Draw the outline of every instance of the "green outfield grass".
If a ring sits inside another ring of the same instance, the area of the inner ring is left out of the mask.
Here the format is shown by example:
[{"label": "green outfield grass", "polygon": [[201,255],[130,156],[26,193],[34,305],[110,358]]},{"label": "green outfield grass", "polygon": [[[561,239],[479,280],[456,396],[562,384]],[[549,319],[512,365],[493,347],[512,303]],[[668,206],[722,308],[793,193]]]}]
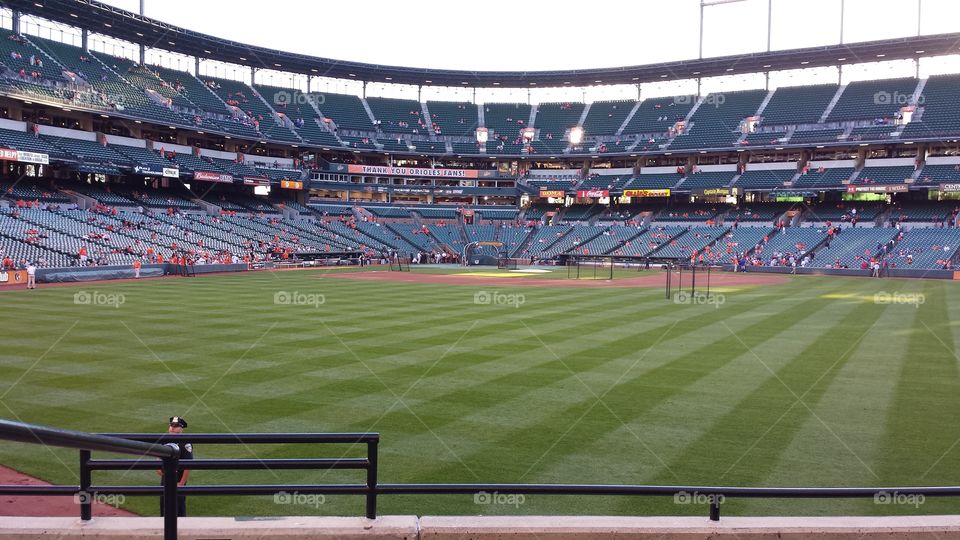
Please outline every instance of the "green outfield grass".
[{"label": "green outfield grass", "polygon": [[[494,277],[472,286],[405,284],[329,278],[321,271],[295,271],[45,288],[1,293],[0,417],[96,432],[165,432],[167,416],[185,415],[193,432],[376,431],[382,434],[380,461],[382,482],[629,483],[753,486],[873,486],[960,485],[960,375],[958,371],[960,288],[953,282],[798,276],[779,286],[723,288],[723,302],[682,305],[663,299],[663,289],[502,287]],[[673,499],[528,497],[519,505],[481,505],[469,497],[381,497],[380,514],[527,514],[706,515],[706,506],[675,504]],[[929,499],[917,507],[862,500],[797,501],[727,500],[723,514],[956,514],[957,501]],[[330,496],[319,506],[275,504],[273,497],[195,498],[189,502],[191,515],[363,514],[362,498]],[[52,482],[77,484],[77,452],[0,442],[0,462]],[[191,483],[360,482],[360,472],[197,472]],[[197,445],[197,457],[250,457],[319,456],[312,447],[220,447]],[[156,483],[154,472],[95,474],[96,483]],[[157,515],[156,498],[128,498],[125,507],[145,515]],[[330,447],[324,456],[361,455],[361,448]]]}]

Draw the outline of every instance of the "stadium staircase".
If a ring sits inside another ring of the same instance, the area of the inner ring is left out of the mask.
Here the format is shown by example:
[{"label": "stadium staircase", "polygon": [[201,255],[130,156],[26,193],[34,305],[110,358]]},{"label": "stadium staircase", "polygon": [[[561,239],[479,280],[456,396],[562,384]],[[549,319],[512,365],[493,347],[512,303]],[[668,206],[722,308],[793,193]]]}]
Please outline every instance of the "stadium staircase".
[{"label": "stadium staircase", "polygon": [[754,116],[762,116],[763,113],[767,106],[773,98],[775,91],[769,91],[767,95],[758,108]]},{"label": "stadium staircase", "polygon": [[837,90],[834,96],[827,106],[825,110],[821,116],[818,123],[822,124],[826,122],[829,116],[839,101],[841,97],[847,86],[848,85],[841,85]]},{"label": "stadium staircase", "polygon": [[[475,104],[478,112],[478,126],[482,127],[486,127],[485,121],[484,108],[483,104]],[[485,149],[482,150],[485,151]]]},{"label": "stadium staircase", "polygon": [[538,104],[531,105],[530,113],[528,118],[527,127],[536,127],[535,123],[538,110],[539,106]]},{"label": "stadium staircase", "polygon": [[[436,141],[437,137],[434,129],[432,128],[433,120],[427,104],[426,99],[420,102],[421,106],[421,110],[422,118],[426,126],[427,134],[430,141]],[[447,151],[450,151],[450,148],[447,148]]]},{"label": "stadium staircase", "polygon": [[[282,127],[288,131],[283,135],[289,135],[295,140],[303,142],[303,140],[294,128],[291,120],[285,115],[281,118],[277,112],[263,96],[254,88],[251,86],[249,87],[254,96],[252,99],[259,99],[271,114],[272,119],[277,127]],[[283,138],[287,139],[290,137],[285,137]]]},{"label": "stadium staircase", "polygon": [[638,100],[633,106],[631,110],[626,117],[615,133],[617,137],[621,136],[626,128],[628,126],[639,109],[642,101]]},{"label": "stadium staircase", "polygon": [[576,126],[582,128],[592,106],[592,103],[586,103],[579,119]]},{"label": "stadium staircase", "polygon": [[[377,120],[369,104],[365,97],[360,99],[362,105],[368,116],[372,124],[377,125]],[[377,126],[377,132],[382,134],[380,127],[381,126]]]}]

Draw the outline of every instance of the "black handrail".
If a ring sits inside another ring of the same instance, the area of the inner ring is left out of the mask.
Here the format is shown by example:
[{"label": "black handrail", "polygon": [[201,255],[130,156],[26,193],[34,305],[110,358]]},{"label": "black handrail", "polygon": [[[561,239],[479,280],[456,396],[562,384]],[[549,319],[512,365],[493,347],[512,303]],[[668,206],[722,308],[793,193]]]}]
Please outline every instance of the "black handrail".
[{"label": "black handrail", "polygon": [[[755,498],[824,499],[829,498],[865,498],[887,496],[960,497],[960,486],[924,487],[868,487],[822,488],[647,485],[531,484],[377,484],[379,433],[318,434],[314,433],[232,434],[92,434],[0,420],[0,439],[46,444],[81,449],[80,486],[32,486],[10,485],[0,486],[0,495],[41,495],[68,496],[83,493],[145,496],[163,494],[165,508],[175,509],[177,496],[276,495],[292,492],[300,494],[362,495],[366,497],[366,517],[375,520],[377,495],[504,495],[685,496],[692,502],[701,501],[709,506],[710,520],[720,520],[720,508],[726,497]],[[176,482],[179,458],[178,442],[216,444],[319,443],[366,444],[367,458],[200,459],[192,460],[186,468],[202,470],[328,469],[367,470],[366,482],[354,484],[201,485],[178,487]],[[158,468],[156,461],[139,459],[90,459],[93,450],[163,458],[164,486],[91,485],[92,470],[141,470]],[[176,511],[166,511],[164,518],[164,539],[176,538]],[[91,520],[91,504],[88,497],[81,505],[81,519]]]},{"label": "black handrail", "polygon": [[[88,461],[92,450],[160,458],[162,462],[161,466],[164,483],[162,494],[166,509],[176,508],[177,496],[177,475],[180,452],[178,447],[82,432],[0,419],[0,439],[59,447],[81,449],[81,484],[78,489],[71,486],[32,486],[43,488],[50,495],[65,495],[78,496],[81,503],[81,517],[83,517],[85,507],[88,515],[84,519],[89,520],[90,498],[90,473],[83,470],[84,455]],[[166,511],[164,517],[164,540],[175,540],[177,535],[177,512]],[[0,493],[9,493],[7,485],[0,489]],[[50,493],[50,488],[59,488]]]}]

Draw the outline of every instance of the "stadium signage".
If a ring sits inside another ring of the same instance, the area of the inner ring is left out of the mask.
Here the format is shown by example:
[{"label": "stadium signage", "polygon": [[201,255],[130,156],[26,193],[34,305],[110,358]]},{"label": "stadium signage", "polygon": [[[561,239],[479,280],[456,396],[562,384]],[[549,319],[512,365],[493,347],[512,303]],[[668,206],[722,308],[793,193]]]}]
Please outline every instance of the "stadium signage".
[{"label": "stadium signage", "polygon": [[299,181],[281,180],[280,185],[281,188],[286,189],[303,190],[303,182]]},{"label": "stadium signage", "polygon": [[[347,165],[347,173],[392,176],[440,177],[445,178],[476,178],[480,177],[480,171],[476,170],[462,169],[426,168],[393,167],[387,166],[358,165]],[[335,169],[342,169],[341,165]]]},{"label": "stadium signage", "polygon": [[223,183],[233,183],[233,176],[228,174],[224,174],[202,171],[194,171],[194,178],[196,180]]},{"label": "stadium signage", "polygon": [[692,194],[696,195],[711,196],[737,196],[738,192],[737,188],[707,188],[703,189],[692,190]]},{"label": "stadium signage", "polygon": [[170,178],[179,178],[179,169],[175,167],[166,167],[155,165],[138,165],[134,167],[134,173],[149,176],[160,176]]},{"label": "stadium signage", "polygon": [[669,197],[671,190],[669,189],[626,189],[622,192],[624,197]]},{"label": "stadium signage", "polygon": [[0,160],[9,161],[15,161],[40,164],[49,164],[49,156],[46,154],[22,151],[4,148],[0,148]]},{"label": "stadium signage", "polygon": [[960,183],[945,183],[939,185],[939,191],[942,193],[951,193],[960,192]]},{"label": "stadium signage", "polygon": [[594,198],[609,197],[609,190],[577,190],[577,198]]},{"label": "stadium signage", "polygon": [[897,184],[893,185],[847,185],[847,193],[891,193],[906,192],[909,190],[909,186],[905,184]]},{"label": "stadium signage", "polygon": [[263,177],[254,177],[245,176],[243,179],[243,185],[262,186],[269,186],[270,182],[269,178]]},{"label": "stadium signage", "polygon": [[564,198],[566,194],[564,190],[553,190],[541,189],[539,192],[539,198]]}]

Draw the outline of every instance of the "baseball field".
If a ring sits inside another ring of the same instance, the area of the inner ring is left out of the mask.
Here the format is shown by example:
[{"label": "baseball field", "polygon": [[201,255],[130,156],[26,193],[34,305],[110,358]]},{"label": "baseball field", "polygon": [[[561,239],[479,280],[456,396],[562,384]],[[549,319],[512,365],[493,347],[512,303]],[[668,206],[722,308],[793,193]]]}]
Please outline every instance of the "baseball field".
[{"label": "baseball field", "polygon": [[[949,281],[790,276],[714,275],[711,297],[685,294],[666,300],[661,272],[618,272],[613,281],[568,281],[563,271],[541,273],[416,269],[408,273],[309,270],[86,284],[0,292],[0,417],[92,432],[164,432],[168,416],[185,416],[191,433],[378,431],[381,435],[380,481],[392,483],[566,483],[767,486],[904,486],[960,484],[960,286]],[[380,514],[529,514],[706,515],[706,507],[694,498],[500,497],[476,496],[381,497]],[[956,513],[956,501],[891,496],[877,500],[726,500],[724,515],[881,514]],[[191,497],[189,515],[362,515],[363,499],[351,496],[285,497]],[[77,484],[77,452],[0,442],[0,464],[53,483]],[[190,484],[361,482],[363,474],[349,471],[195,471]],[[196,446],[196,456],[252,458],[361,456],[361,447]],[[95,473],[95,484],[156,484],[154,471]],[[121,506],[142,515],[158,515],[156,498],[126,497]]]}]

